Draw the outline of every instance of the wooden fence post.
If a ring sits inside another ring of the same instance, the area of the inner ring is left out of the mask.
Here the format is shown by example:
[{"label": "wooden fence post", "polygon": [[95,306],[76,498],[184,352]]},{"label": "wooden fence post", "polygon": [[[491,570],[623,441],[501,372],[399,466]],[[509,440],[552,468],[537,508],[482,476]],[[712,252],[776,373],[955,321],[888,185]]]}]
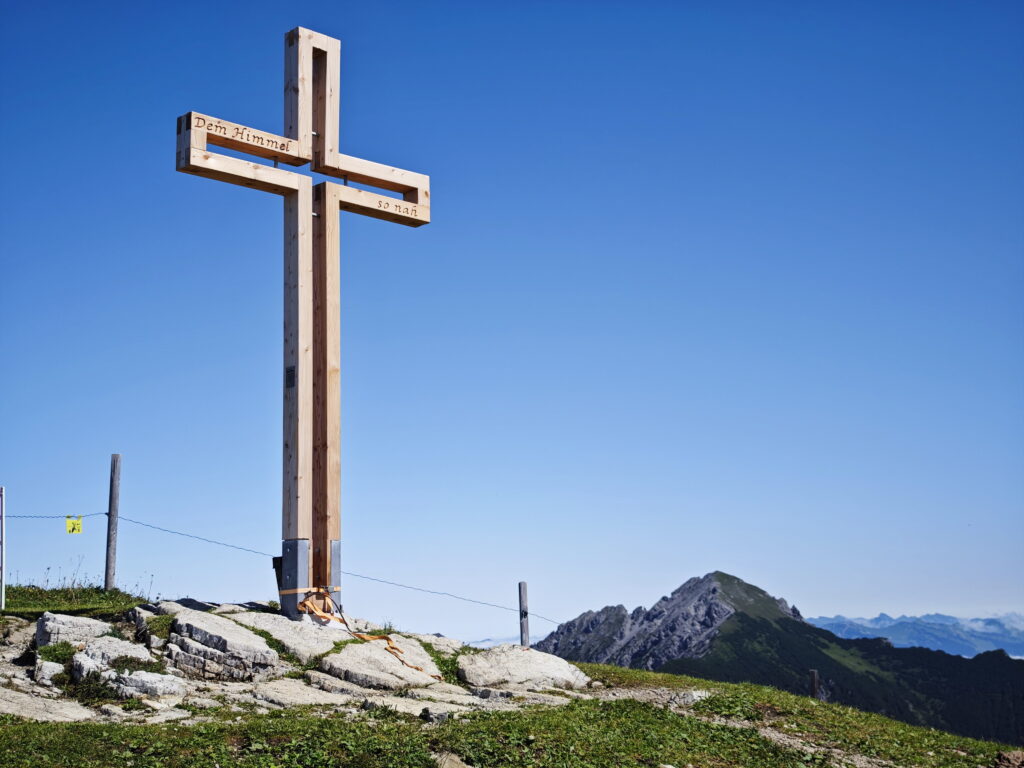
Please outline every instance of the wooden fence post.
[{"label": "wooden fence post", "polygon": [[809,672],[810,696],[815,699],[819,698],[820,684],[818,671],[815,669],[810,669]]},{"label": "wooden fence post", "polygon": [[116,553],[121,456],[120,454],[112,454],[111,459],[110,479],[108,503],[108,514],[105,569],[104,590],[111,590],[115,588]]},{"label": "wooden fence post", "polygon": [[519,601],[520,623],[520,644],[525,648],[530,648],[529,629],[529,618],[527,598],[527,583],[524,581],[519,582]]},{"label": "wooden fence post", "polygon": [[7,546],[6,525],[5,488],[0,485],[0,611],[6,610],[6,547]]}]

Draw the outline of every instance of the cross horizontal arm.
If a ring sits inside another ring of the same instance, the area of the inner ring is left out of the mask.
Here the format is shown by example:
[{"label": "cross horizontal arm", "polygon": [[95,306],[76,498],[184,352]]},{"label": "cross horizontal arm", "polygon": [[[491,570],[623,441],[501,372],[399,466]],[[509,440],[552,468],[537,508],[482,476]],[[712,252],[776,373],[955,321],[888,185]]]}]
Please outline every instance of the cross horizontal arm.
[{"label": "cross horizontal arm", "polygon": [[301,174],[235,158],[209,151],[206,145],[213,135],[203,127],[196,128],[195,113],[188,113],[178,118],[176,168],[180,171],[281,195],[286,195],[303,187],[311,187],[311,179]]},{"label": "cross horizontal arm", "polygon": [[[383,189],[406,193],[429,190],[429,176],[334,152],[328,165],[318,165],[313,168],[316,172]],[[421,204],[428,204],[429,200],[412,200]]]},{"label": "cross horizontal arm", "polygon": [[302,166],[310,161],[308,154],[302,154],[299,142],[293,139],[253,129],[248,127],[195,112],[189,112],[184,117],[189,119],[191,129],[195,132],[204,131],[207,135],[206,141],[210,144],[220,146],[277,161],[294,166]]},{"label": "cross horizontal arm", "polygon": [[330,182],[323,182],[333,189],[333,194],[338,202],[338,209],[413,227],[417,227],[430,223],[430,205],[424,205]]}]

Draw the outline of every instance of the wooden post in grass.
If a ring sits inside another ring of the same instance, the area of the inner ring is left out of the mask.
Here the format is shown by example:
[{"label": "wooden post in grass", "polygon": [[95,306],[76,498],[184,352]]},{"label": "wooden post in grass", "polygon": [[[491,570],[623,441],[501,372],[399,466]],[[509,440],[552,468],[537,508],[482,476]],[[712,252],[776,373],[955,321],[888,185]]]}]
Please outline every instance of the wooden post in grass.
[{"label": "wooden post in grass", "polygon": [[6,610],[6,542],[5,487],[0,486],[0,611]]},{"label": "wooden post in grass", "polygon": [[519,604],[520,626],[520,644],[525,648],[530,648],[529,629],[529,618],[527,596],[527,583],[524,581],[519,582]]},{"label": "wooden post in grass", "polygon": [[[283,613],[299,619],[299,604],[307,599],[321,610],[331,612],[334,602],[324,595],[340,591],[340,397],[340,211],[347,211],[412,227],[430,223],[429,176],[342,154],[339,137],[340,87],[340,40],[300,27],[285,35],[284,132],[281,136],[192,111],[178,118],[176,170],[282,196],[284,213],[284,299],[282,545],[279,591]],[[216,152],[217,146],[272,162],[274,166]],[[311,176],[295,170],[307,165],[311,171],[340,180],[315,183]]]},{"label": "wooden post in grass", "polygon": [[111,459],[110,478],[108,502],[108,512],[104,590],[111,590],[115,588],[116,555],[118,518],[121,454],[112,454]]},{"label": "wooden post in grass", "polygon": [[818,700],[819,696],[820,684],[818,671],[815,669],[809,669],[809,678],[810,696]]}]

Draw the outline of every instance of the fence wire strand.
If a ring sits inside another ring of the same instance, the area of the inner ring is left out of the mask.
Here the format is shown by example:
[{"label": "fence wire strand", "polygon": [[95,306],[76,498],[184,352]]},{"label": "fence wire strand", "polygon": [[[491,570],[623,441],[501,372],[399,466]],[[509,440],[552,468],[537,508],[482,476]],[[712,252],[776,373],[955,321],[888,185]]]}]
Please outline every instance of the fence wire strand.
[{"label": "fence wire strand", "polygon": [[[403,584],[367,575],[350,572],[342,570],[342,574],[356,578],[385,584],[396,587],[439,596],[447,597],[466,602],[518,613],[520,609],[512,607],[466,597],[445,591],[435,590]],[[118,519],[137,525],[163,532],[266,557],[276,557],[273,554],[188,533],[169,529],[133,519],[119,514]],[[32,519],[63,519],[69,516],[61,515],[5,515],[9,518]],[[528,615],[556,625],[563,623],[529,611]],[[107,513],[91,513],[80,516],[84,518],[107,515]]]},{"label": "fence wire strand", "polygon": [[88,513],[90,514],[76,515],[15,515],[5,514],[5,517],[11,519],[65,519],[69,517],[76,518],[80,517],[85,518],[108,514],[106,513]]},{"label": "fence wire strand", "polygon": [[240,546],[174,530],[164,528],[147,523],[135,520],[122,515],[118,515],[118,519],[163,532],[203,541],[209,543],[268,557],[274,557],[271,554]]}]

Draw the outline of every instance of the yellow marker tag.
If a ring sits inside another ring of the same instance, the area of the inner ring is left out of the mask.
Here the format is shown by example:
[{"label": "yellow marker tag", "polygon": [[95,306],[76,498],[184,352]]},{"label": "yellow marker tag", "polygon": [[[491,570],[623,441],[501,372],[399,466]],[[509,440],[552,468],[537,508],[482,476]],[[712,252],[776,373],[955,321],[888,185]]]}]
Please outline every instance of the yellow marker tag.
[{"label": "yellow marker tag", "polygon": [[73,518],[70,516],[66,516],[66,530],[68,534],[82,534],[82,516],[78,516],[77,518]]}]

